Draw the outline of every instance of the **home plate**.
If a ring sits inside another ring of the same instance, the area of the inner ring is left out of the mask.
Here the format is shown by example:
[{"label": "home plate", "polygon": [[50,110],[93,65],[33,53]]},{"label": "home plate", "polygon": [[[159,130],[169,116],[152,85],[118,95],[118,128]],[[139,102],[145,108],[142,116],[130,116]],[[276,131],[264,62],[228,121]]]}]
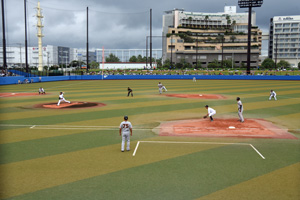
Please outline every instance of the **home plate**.
[{"label": "home plate", "polygon": [[10,93],[13,95],[15,95],[15,93]]},{"label": "home plate", "polygon": [[233,126],[229,126],[229,129],[235,129],[235,127]]},{"label": "home plate", "polygon": [[203,96],[201,94],[198,96]]}]

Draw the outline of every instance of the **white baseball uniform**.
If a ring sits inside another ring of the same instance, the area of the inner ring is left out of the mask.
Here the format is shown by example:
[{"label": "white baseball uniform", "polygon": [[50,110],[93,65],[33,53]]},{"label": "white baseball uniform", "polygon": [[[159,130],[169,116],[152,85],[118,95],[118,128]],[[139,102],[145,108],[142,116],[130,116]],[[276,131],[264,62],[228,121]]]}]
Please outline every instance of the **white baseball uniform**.
[{"label": "white baseball uniform", "polygon": [[39,88],[39,95],[40,93],[45,94],[45,92],[43,88]]},{"label": "white baseball uniform", "polygon": [[126,150],[129,151],[130,149],[130,137],[131,131],[130,131],[132,128],[132,124],[128,121],[125,121],[121,122],[119,129],[120,128],[121,130],[122,138],[121,151],[124,151],[125,146],[125,142],[126,140],[127,144]]},{"label": "white baseball uniform", "polygon": [[212,109],[213,108],[208,107],[207,111],[208,109],[208,113],[209,117],[210,117],[216,114],[216,110]]},{"label": "white baseball uniform", "polygon": [[275,91],[271,91],[270,94],[269,100],[273,99],[272,98],[272,97],[276,100],[277,100]]},{"label": "white baseball uniform", "polygon": [[244,122],[243,113],[242,115],[243,111],[243,106],[241,100],[240,100],[237,102],[238,106],[238,114],[241,122]]},{"label": "white baseball uniform", "polygon": [[161,95],[162,93],[163,84],[160,83],[158,84],[159,92]]},{"label": "white baseball uniform", "polygon": [[63,94],[62,92],[59,96],[59,100],[57,106],[59,106],[62,100],[63,101],[68,103],[72,103],[71,102],[66,100],[63,96]]}]

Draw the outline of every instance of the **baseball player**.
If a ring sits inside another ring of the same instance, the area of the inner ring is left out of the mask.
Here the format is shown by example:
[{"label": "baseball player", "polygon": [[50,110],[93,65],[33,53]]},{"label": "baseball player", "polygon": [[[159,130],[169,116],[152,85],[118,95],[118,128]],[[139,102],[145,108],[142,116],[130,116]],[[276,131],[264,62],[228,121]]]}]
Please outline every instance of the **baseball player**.
[{"label": "baseball player", "polygon": [[159,92],[159,94],[162,94],[162,91],[163,85],[160,81],[158,84]]},{"label": "baseball player", "polygon": [[207,118],[209,116],[210,117],[210,121],[213,121],[213,117],[212,116],[216,114],[216,110],[215,110],[211,108],[207,105],[204,107],[208,110],[208,114],[203,117],[203,118]]},{"label": "baseball player", "polygon": [[119,135],[123,137],[122,138],[121,151],[124,152],[125,145],[125,141],[127,141],[127,145],[126,150],[129,151],[130,151],[130,136],[132,136],[132,125],[128,120],[128,116],[124,116],[124,120],[125,121],[121,122],[119,129]]},{"label": "baseball player", "polygon": [[66,100],[63,95],[65,94],[62,92],[60,92],[59,99],[57,106],[59,106],[61,102],[62,101],[66,102],[70,104],[71,102]]},{"label": "baseball player", "polygon": [[193,77],[193,82],[196,82],[196,77]]},{"label": "baseball player", "polygon": [[45,94],[45,90],[41,87],[39,89],[39,96],[41,94]]},{"label": "baseball player", "polygon": [[240,119],[239,121],[242,122],[244,122],[243,113],[242,115],[243,111],[243,106],[241,101],[239,97],[237,97],[236,100],[237,100],[238,110],[238,115]]},{"label": "baseball player", "polygon": [[277,100],[275,91],[271,90],[270,93],[269,101],[270,100],[272,99],[272,97],[276,100]]},{"label": "baseball player", "polygon": [[128,98],[131,93],[131,97],[133,97],[133,93],[132,89],[128,87],[128,96],[127,96]]}]

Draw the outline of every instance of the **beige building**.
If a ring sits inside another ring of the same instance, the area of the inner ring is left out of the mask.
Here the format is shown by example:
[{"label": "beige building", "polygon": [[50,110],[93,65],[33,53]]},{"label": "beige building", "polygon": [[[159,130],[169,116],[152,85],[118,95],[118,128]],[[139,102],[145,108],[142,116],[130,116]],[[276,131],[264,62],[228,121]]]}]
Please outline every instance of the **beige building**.
[{"label": "beige building", "polygon": [[[236,6],[225,6],[224,12],[220,13],[203,13],[187,12],[177,9],[170,11],[166,11],[163,17],[163,60],[169,59],[174,64],[182,61],[191,63],[195,66],[197,62],[201,64],[202,67],[206,67],[210,63],[216,60],[221,63],[224,60],[231,60],[233,66],[240,66],[247,63],[248,13],[236,13]],[[251,59],[251,66],[254,67],[258,66],[259,56],[261,52],[262,34],[261,30],[255,25],[256,17],[254,11],[252,14]]]}]

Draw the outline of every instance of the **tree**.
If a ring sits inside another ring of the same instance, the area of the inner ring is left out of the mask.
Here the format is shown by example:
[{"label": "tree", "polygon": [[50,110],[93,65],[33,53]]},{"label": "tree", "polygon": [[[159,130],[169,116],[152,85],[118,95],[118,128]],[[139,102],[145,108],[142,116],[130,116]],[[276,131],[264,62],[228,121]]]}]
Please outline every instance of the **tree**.
[{"label": "tree", "polygon": [[138,58],[137,60],[136,55],[135,57],[134,55],[130,57],[129,62],[137,62]]},{"label": "tree", "polygon": [[280,60],[277,64],[278,67],[289,68],[290,67],[290,63],[284,60]]},{"label": "tree", "polygon": [[236,38],[233,34],[230,38],[230,39],[232,42],[233,44]]},{"label": "tree", "polygon": [[216,60],[217,59],[213,60],[214,61],[208,64],[208,68],[218,68],[222,65]]},{"label": "tree", "polygon": [[271,69],[275,67],[275,65],[274,61],[270,58],[266,58],[262,63],[261,65],[262,67],[267,69]]},{"label": "tree", "polygon": [[98,62],[92,61],[89,65],[91,69],[98,69],[99,67],[99,63]]},{"label": "tree", "polygon": [[109,56],[105,58],[106,62],[120,62],[120,59],[118,57],[111,53],[110,55],[109,53]]},{"label": "tree", "polygon": [[231,59],[229,60],[224,60],[223,63],[223,67],[226,68],[232,68],[232,60]]},{"label": "tree", "polygon": [[208,24],[209,16],[207,14],[205,17],[206,25],[206,29],[208,29]]},{"label": "tree", "polygon": [[231,24],[231,22],[230,15],[226,15],[227,25],[227,26]]},{"label": "tree", "polygon": [[[137,62],[145,62],[146,61],[146,57],[143,58],[141,55],[138,55],[137,60]],[[155,58],[151,58],[153,59]],[[150,59],[149,60],[150,62]],[[154,60],[152,60],[152,61],[153,61]]]}]

